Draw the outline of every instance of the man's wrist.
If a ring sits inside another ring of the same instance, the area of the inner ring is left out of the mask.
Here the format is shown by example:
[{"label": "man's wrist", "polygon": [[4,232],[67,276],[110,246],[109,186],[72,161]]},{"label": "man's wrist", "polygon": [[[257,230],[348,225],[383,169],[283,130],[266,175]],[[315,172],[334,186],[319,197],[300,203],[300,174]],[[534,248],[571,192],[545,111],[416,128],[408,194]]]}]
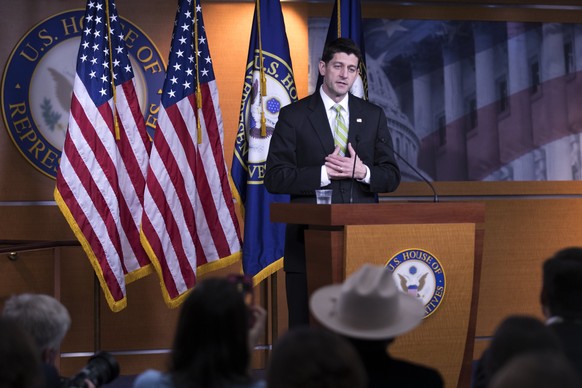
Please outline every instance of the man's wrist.
[{"label": "man's wrist", "polygon": [[[360,179],[360,177],[356,177],[357,180],[361,182],[368,183],[370,182],[370,171],[368,167],[364,164],[362,164],[363,168],[363,175]],[[358,176],[361,176],[359,173]]]}]

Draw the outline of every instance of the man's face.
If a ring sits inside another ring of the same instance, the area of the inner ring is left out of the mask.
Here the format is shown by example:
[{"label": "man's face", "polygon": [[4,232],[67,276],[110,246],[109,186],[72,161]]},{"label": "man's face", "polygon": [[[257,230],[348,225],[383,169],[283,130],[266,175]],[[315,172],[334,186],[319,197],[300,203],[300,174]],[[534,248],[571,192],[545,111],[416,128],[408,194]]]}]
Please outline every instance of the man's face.
[{"label": "man's face", "polygon": [[354,54],[336,53],[333,57],[327,64],[321,60],[319,63],[319,69],[320,73],[323,77],[323,82],[322,86],[325,93],[336,102],[339,102],[350,90],[358,75],[358,59]]}]

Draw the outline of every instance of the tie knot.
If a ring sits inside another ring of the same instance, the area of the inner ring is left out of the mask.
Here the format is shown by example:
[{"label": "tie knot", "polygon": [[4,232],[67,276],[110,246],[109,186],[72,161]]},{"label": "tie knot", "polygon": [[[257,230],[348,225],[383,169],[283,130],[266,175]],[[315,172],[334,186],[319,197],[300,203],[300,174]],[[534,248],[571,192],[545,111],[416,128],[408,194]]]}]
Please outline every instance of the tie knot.
[{"label": "tie knot", "polygon": [[338,114],[341,113],[342,110],[342,106],[339,104],[335,104],[333,107],[333,108]]}]

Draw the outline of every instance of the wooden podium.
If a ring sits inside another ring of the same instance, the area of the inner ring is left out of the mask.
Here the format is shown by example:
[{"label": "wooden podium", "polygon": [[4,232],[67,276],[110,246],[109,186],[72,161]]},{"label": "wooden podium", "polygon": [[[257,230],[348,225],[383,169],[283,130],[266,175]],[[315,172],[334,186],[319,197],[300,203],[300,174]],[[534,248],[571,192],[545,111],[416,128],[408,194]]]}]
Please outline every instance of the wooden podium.
[{"label": "wooden podium", "polygon": [[441,264],[445,274],[446,284],[445,294],[438,308],[416,329],[398,338],[390,348],[391,354],[437,368],[442,373],[447,387],[470,387],[484,231],[485,204],[473,202],[413,203],[385,203],[376,204],[342,204],[324,205],[293,203],[286,204],[278,203],[271,205],[271,221],[276,222],[307,225],[305,239],[309,293],[324,285],[341,282],[364,263],[386,265],[393,256],[405,250],[420,249],[430,252]]}]

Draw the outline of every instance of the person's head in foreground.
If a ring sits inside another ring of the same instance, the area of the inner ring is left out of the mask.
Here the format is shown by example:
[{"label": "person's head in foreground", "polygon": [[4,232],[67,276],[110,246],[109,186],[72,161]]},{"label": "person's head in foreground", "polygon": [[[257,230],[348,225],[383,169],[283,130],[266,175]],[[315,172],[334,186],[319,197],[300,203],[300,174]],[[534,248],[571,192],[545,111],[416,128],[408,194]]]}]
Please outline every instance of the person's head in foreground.
[{"label": "person's head in foreground", "polygon": [[364,388],[366,384],[366,374],[360,359],[352,345],[345,339],[335,334],[321,328],[301,327],[289,331],[276,342],[267,369],[267,386],[274,388]]},{"label": "person's head in foreground", "polygon": [[544,314],[547,318],[556,317],[567,320],[582,320],[582,248],[576,247],[568,247],[557,252],[543,263],[542,272],[543,282],[542,280],[541,302]]},{"label": "person's head in foreground", "polygon": [[422,321],[424,314],[424,308],[420,300],[399,290],[394,280],[391,272],[384,267],[365,264],[345,280],[343,284],[325,286],[315,291],[310,300],[310,308],[313,315],[323,326],[346,337],[363,340],[383,340],[387,341],[413,329]]},{"label": "person's head in foreground", "polygon": [[71,319],[68,311],[64,305],[52,296],[41,294],[24,293],[12,296],[5,302],[2,315],[6,318],[16,321],[33,339],[39,352],[42,361],[49,364],[53,364],[59,353],[59,349],[63,340],[71,325]]},{"label": "person's head in foreground", "polygon": [[368,387],[407,387],[412,388],[423,387],[440,388],[444,386],[442,377],[436,369],[409,361],[393,357],[387,347],[398,337],[416,328],[421,322],[424,316],[424,306],[419,299],[400,290],[393,277],[393,272],[382,266],[365,264],[346,279],[343,284],[326,286],[316,291],[310,299],[310,306],[313,316],[326,328],[348,339],[355,348],[367,373]]},{"label": "person's head in foreground", "polygon": [[565,356],[558,352],[534,352],[522,354],[514,358],[495,374],[488,388],[578,388],[582,387],[582,382],[577,374]]},{"label": "person's head in foreground", "polygon": [[170,364],[170,372],[176,385],[193,385],[203,387],[212,387],[236,383],[246,383],[250,381],[250,336],[256,325],[263,325],[262,321],[265,316],[256,317],[254,308],[245,303],[244,295],[239,285],[225,278],[208,278],[198,283],[182,305],[175,335]]}]

